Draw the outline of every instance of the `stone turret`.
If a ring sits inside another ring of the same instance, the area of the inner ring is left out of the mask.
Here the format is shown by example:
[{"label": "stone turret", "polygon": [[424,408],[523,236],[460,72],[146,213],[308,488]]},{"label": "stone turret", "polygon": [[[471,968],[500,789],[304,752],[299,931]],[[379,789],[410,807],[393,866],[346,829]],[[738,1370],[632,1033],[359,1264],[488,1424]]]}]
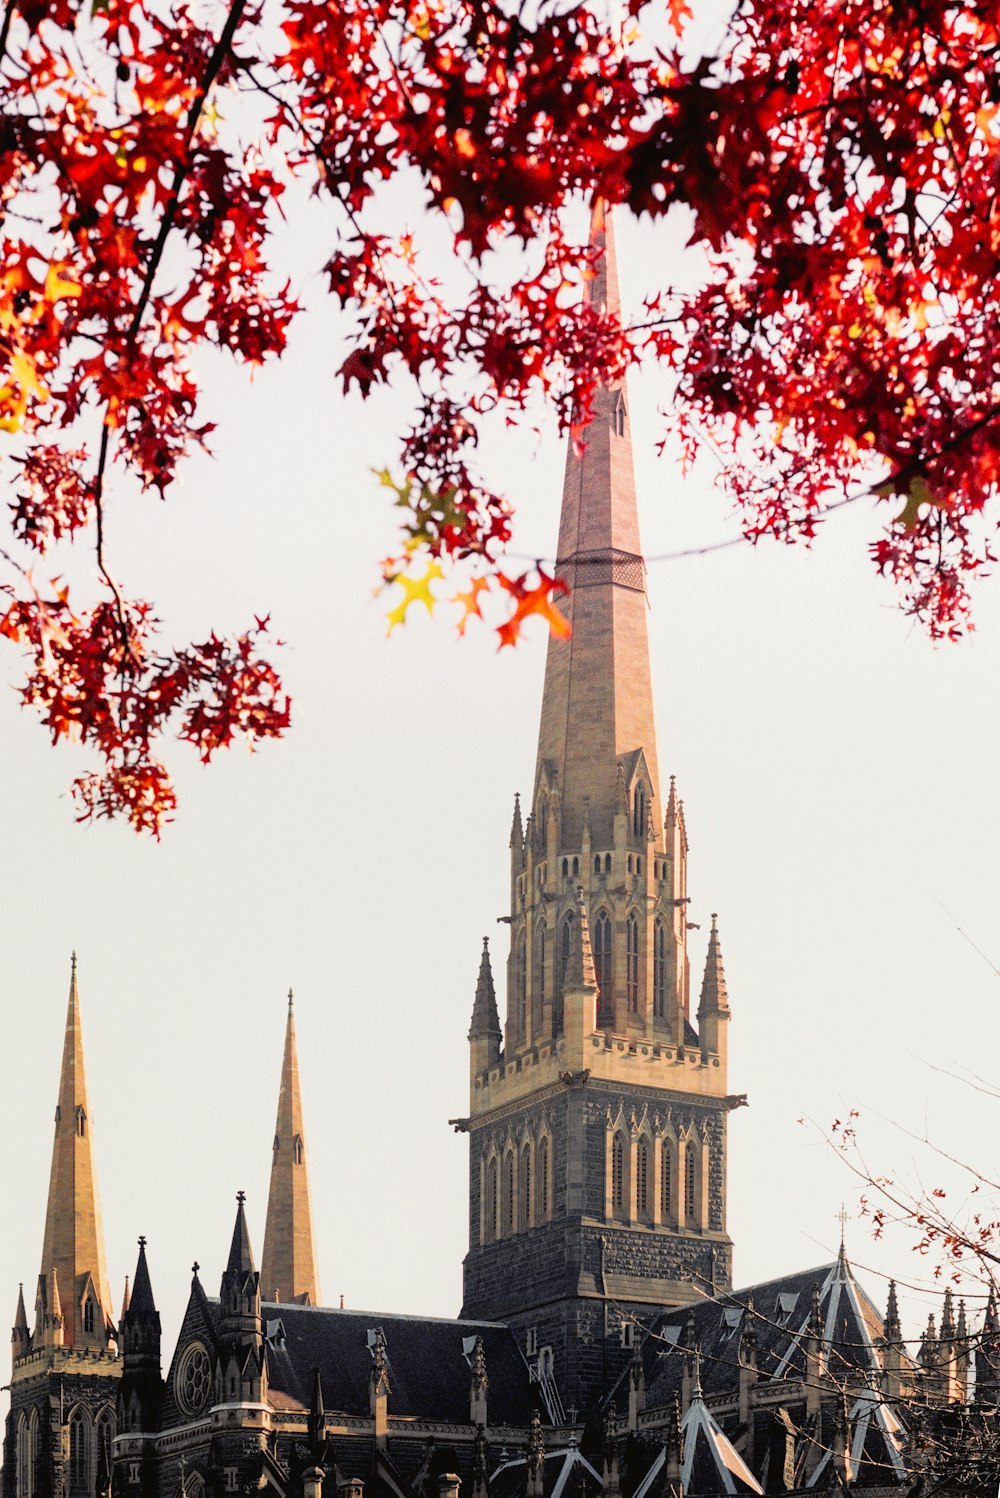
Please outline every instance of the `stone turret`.
[{"label": "stone turret", "polygon": [[238,1404],[259,1403],[266,1397],[266,1373],[262,1328],[260,1275],[255,1266],[244,1209],[245,1194],[241,1190],[237,1195],[237,1213],[227,1266],[221,1278],[220,1297],[218,1383],[218,1403]]},{"label": "stone turret", "polygon": [[728,1028],[730,1014],[724,969],[718,932],[717,916],[714,912],[711,917],[711,927],[698,1013],[698,1022],[703,1064],[708,1064],[711,1057],[718,1056],[720,1065],[726,1066],[728,1051]]}]

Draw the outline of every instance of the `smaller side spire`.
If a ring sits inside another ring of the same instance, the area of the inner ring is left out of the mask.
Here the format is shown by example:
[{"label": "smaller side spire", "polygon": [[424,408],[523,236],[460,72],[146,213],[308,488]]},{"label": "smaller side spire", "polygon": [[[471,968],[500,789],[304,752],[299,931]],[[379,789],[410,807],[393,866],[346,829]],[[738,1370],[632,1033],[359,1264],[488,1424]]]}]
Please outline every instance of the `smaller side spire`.
[{"label": "smaller side spire", "polygon": [[488,937],[484,936],[480,965],[468,1038],[470,1045],[470,1088],[472,1096],[472,1106],[475,1106],[475,1090],[478,1079],[499,1064],[502,1041],[502,1032],[497,1005],[489,951]]},{"label": "smaller side spire", "polygon": [[236,1197],[238,1209],[227,1265],[227,1274],[252,1274],[255,1270],[252,1248],[244,1209],[246,1197],[245,1192],[239,1190]]},{"label": "smaller side spire", "polygon": [[120,1407],[133,1413],[128,1417],[139,1422],[132,1428],[149,1431],[158,1428],[162,1386],[160,1374],[161,1330],[160,1318],[155,1304],[146,1256],[146,1237],[140,1236],[138,1240],[139,1253],[131,1293],[122,1313],[121,1334],[123,1362]]},{"label": "smaller side spire", "polygon": [[515,796],[509,845],[512,851],[520,854],[524,844],[524,830],[522,820],[519,791]]},{"label": "smaller side spire", "polygon": [[120,1324],[123,1322],[129,1308],[130,1300],[130,1282],[129,1277],[126,1273],[125,1277],[120,1319]]},{"label": "smaller side spire", "polygon": [[713,912],[698,1013],[699,1035],[702,1060],[706,1065],[710,1057],[717,1057],[720,1065],[726,1070],[728,1058],[728,1023],[731,1017],[718,928],[717,914]]},{"label": "smaller side spire", "polygon": [[23,1291],[23,1284],[20,1283],[14,1324],[12,1330],[12,1357],[14,1361],[23,1356],[31,1349],[31,1336],[27,1320]]},{"label": "smaller side spire", "polygon": [[894,1342],[899,1340],[901,1329],[898,1306],[896,1281],[890,1278],[888,1289],[887,1303],[883,1326],[884,1337],[887,1342]]}]

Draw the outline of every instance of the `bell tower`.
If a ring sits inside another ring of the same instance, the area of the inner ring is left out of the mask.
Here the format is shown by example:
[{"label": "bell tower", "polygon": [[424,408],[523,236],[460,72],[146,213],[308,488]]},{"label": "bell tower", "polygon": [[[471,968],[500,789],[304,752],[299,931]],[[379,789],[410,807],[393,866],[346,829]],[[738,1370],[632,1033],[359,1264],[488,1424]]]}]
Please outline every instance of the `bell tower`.
[{"label": "bell tower", "polygon": [[[567,454],[556,569],[572,589],[561,606],[571,626],[570,638],[549,640],[533,793],[525,818],[516,799],[510,842],[511,872],[506,1018],[501,1031],[488,950],[484,947],[470,1033],[470,1195],[470,1248],[464,1264],[464,1316],[508,1321],[519,1330],[552,1416],[587,1411],[630,1358],[637,1325],[663,1306],[680,1305],[731,1285],[731,1242],[726,1231],[726,1136],[728,1111],[740,1101],[727,1092],[728,1001],[717,922],[713,922],[695,1026],[692,1021],[687,944],[687,840],[683,806],[671,777],[665,804],[661,797],[648,645],[646,575],[640,542],[625,382],[598,390],[580,450]],[[590,231],[596,261],[586,300],[597,313],[621,311],[611,222],[599,204]]]}]

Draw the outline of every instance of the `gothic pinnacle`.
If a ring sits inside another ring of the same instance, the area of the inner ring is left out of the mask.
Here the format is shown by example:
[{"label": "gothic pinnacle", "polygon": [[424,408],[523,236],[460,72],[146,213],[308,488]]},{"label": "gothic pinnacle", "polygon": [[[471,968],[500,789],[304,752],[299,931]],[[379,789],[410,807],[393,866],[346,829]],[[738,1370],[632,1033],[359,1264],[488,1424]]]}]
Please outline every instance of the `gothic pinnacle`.
[{"label": "gothic pinnacle", "polygon": [[583,896],[583,890],[580,886],[577,891],[577,918],[573,925],[568,956],[563,979],[563,993],[583,991],[596,991],[597,986],[586,907]]},{"label": "gothic pinnacle", "polygon": [[501,1031],[490,959],[488,938],[484,935],[480,965],[468,1039],[471,1041],[478,1037],[501,1037]]},{"label": "gothic pinnacle", "polygon": [[520,798],[519,793],[515,793],[513,814],[510,838],[510,847],[518,851],[522,848],[524,840],[524,834],[521,815]]},{"label": "gothic pinnacle", "polygon": [[711,925],[698,1013],[699,1017],[712,1013],[728,1013],[729,1009],[727,989],[718,931],[717,914],[713,912],[711,916]]}]

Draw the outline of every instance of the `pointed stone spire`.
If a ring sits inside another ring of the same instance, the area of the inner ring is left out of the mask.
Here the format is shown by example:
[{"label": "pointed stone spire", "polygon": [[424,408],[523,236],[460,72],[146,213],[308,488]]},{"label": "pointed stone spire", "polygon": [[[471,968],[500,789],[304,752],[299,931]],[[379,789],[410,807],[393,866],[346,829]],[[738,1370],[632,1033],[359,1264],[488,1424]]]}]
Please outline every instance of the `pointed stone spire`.
[{"label": "pointed stone spire", "polygon": [[245,1212],[245,1194],[241,1189],[236,1196],[238,1209],[225,1274],[232,1276],[243,1276],[256,1272]]},{"label": "pointed stone spire", "polygon": [[129,1276],[126,1274],[125,1279],[120,1318],[120,1324],[124,1319],[128,1311],[130,1302],[130,1285]]},{"label": "pointed stone spire", "polygon": [[27,1320],[23,1291],[23,1284],[20,1284],[14,1324],[12,1330],[12,1356],[15,1360],[29,1351],[31,1347],[31,1336]]},{"label": "pointed stone spire", "polygon": [[[63,1335],[64,1345],[102,1350],[107,1347],[112,1303],[108,1288],[100,1208],[92,1145],[90,1113],[87,1094],[75,951],[71,963],[71,976],[42,1255],[41,1274],[47,1277],[55,1268],[66,1307]],[[88,1277],[92,1283],[92,1292],[85,1296]]]},{"label": "pointed stone spire", "polygon": [[718,932],[717,914],[713,912],[711,916],[711,929],[710,933],[698,1012],[699,1018],[709,1013],[729,1013],[729,1007],[725,975]]},{"label": "pointed stone spire", "polygon": [[162,1388],[160,1376],[161,1325],[153,1294],[146,1256],[146,1239],[141,1235],[138,1241],[139,1253],[131,1294],[123,1312],[120,1329],[123,1360],[121,1407],[133,1412],[130,1418],[137,1422],[132,1429],[149,1430],[158,1428],[159,1413]]},{"label": "pointed stone spire", "polygon": [[502,1035],[497,1005],[490,958],[488,937],[484,936],[480,966],[469,1033],[470,1041],[476,1038],[495,1036],[498,1043]]},{"label": "pointed stone spire", "polygon": [[261,1286],[264,1299],[303,1304],[319,1304],[319,1294],[294,1025],[293,994],[289,989],[288,1006],[261,1273]]},{"label": "pointed stone spire", "polygon": [[952,1342],[956,1336],[953,1297],[951,1287],[946,1286],[944,1293],[939,1338],[941,1342]]},{"label": "pointed stone spire", "polygon": [[[570,639],[549,638],[536,776],[547,762],[555,769],[561,791],[564,846],[581,845],[585,796],[589,796],[592,834],[595,847],[612,846],[619,757],[643,749],[656,800],[660,795],[647,634],[645,567],[641,552],[625,383],[622,378],[595,392],[590,420],[571,442],[567,460],[559,534],[557,570],[573,591],[560,607],[573,627]],[[594,273],[585,292],[584,316],[621,314],[612,224],[601,202],[593,212],[590,240]]]}]

